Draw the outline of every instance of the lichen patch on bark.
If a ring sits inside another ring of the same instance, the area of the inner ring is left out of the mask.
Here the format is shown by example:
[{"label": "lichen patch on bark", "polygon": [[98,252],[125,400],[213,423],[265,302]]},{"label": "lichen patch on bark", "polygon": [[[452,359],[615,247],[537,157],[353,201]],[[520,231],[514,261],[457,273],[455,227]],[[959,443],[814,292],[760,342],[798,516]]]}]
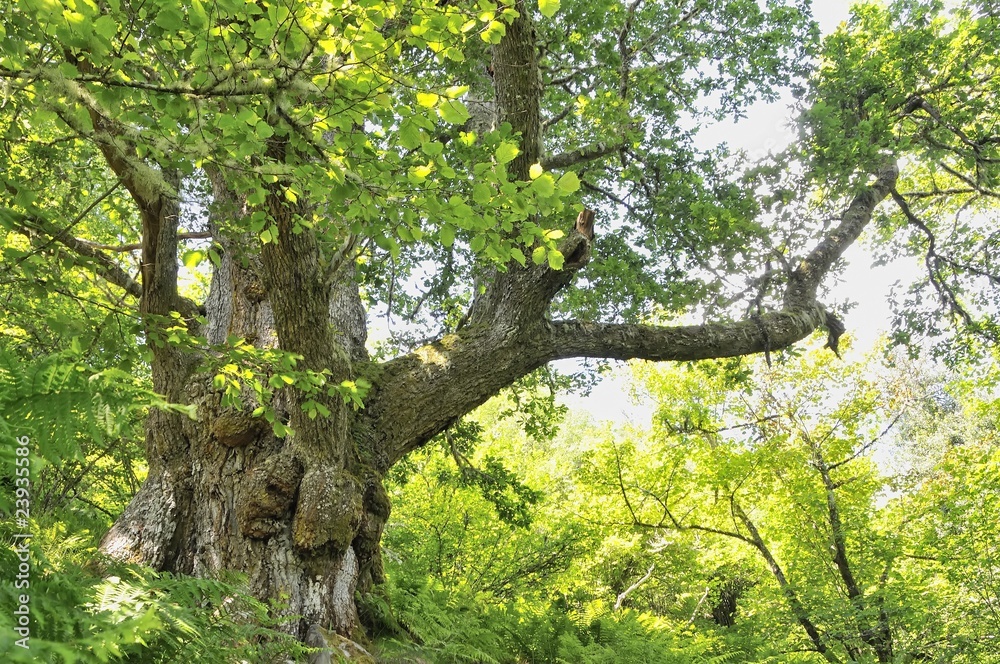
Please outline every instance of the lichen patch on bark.
[{"label": "lichen patch on bark", "polygon": [[322,466],[306,470],[299,487],[299,495],[292,526],[293,539],[297,547],[307,550],[313,550],[329,546],[334,552],[343,552],[347,550],[361,524],[363,508],[361,487],[355,478],[348,472],[330,467]]},{"label": "lichen patch on bark", "polygon": [[251,443],[259,434],[261,430],[259,422],[246,413],[234,411],[225,411],[213,420],[211,427],[212,433],[216,440],[227,447],[242,447]]},{"label": "lichen patch on bark", "polygon": [[284,527],[282,519],[289,514],[302,473],[302,465],[288,453],[280,453],[264,459],[251,473],[240,489],[237,504],[237,515],[241,531],[247,537],[264,538],[277,533]]}]

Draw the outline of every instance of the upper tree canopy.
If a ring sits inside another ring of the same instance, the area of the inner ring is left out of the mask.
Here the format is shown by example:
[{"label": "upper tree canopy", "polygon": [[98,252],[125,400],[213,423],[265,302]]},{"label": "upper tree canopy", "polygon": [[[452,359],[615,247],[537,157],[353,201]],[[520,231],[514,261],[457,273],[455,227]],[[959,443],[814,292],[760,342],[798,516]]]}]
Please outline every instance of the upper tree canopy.
[{"label": "upper tree canopy", "polygon": [[[8,232],[3,281],[75,291],[80,267],[108,282],[99,299],[145,299],[145,312],[194,318],[205,304],[182,297],[169,262],[219,261],[222,247],[245,264],[263,250],[307,237],[315,277],[324,283],[348,280],[353,264],[367,307],[425,327],[428,338],[458,331],[452,341],[436,347],[454,368],[477,330],[540,326],[516,366],[499,367],[486,350],[464,356],[471,365],[503,373],[468,401],[479,401],[523,372],[562,356],[695,360],[779,349],[826,325],[834,347],[843,325],[820,299],[822,280],[875,214],[874,236],[888,257],[905,251],[926,257],[927,281],[898,301],[902,336],[939,332],[941,307],[969,328],[992,335],[997,280],[995,202],[1000,190],[998,13],[989,0],[946,9],[943,2],[913,0],[864,5],[821,46],[805,0],[659,1],[401,1],[5,0],[0,38],[0,183],[0,222]],[[693,141],[700,125],[740,115],[751,102],[775,98],[789,85],[802,102],[801,141],[786,153],[754,168]],[[653,326],[687,312],[723,322],[693,327]],[[185,240],[210,236],[214,250],[184,252]],[[386,375],[406,375],[408,364],[395,362]],[[404,352],[419,344],[398,338]]]}]

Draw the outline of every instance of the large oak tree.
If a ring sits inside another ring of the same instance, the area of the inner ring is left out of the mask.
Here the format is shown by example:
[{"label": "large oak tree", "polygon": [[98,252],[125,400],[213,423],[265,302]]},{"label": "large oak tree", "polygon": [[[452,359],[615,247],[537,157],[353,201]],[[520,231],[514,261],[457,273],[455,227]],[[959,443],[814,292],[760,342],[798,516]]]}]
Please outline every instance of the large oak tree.
[{"label": "large oak tree", "polygon": [[[986,0],[945,15],[940,3],[913,1],[863,8],[819,49],[806,1],[601,0],[591,1],[348,0],[6,0],[0,46],[0,224],[19,240],[6,248],[8,282],[46,287],[45,269],[84,269],[101,281],[107,301],[133,305],[148,352],[153,389],[176,407],[153,409],[145,422],[149,477],[102,543],[105,553],[165,570],[208,576],[230,568],[247,574],[257,596],[283,600],[301,638],[315,625],[349,635],[359,627],[354,595],[382,579],[379,540],[391,507],[381,481],[389,469],[500,391],[556,359],[571,358],[693,360],[778,351],[825,327],[834,351],[845,324],[821,294],[824,280],[874,217],[886,255],[906,251],[924,256],[928,275],[902,304],[900,334],[937,334],[942,308],[973,331],[991,335],[998,241],[990,205],[1000,194],[996,10]],[[799,147],[752,170],[720,150],[700,150],[694,139],[699,125],[729,117],[791,85],[803,102]],[[374,358],[365,344],[375,314],[408,322]],[[212,281],[205,298],[183,283],[203,256]]]}]

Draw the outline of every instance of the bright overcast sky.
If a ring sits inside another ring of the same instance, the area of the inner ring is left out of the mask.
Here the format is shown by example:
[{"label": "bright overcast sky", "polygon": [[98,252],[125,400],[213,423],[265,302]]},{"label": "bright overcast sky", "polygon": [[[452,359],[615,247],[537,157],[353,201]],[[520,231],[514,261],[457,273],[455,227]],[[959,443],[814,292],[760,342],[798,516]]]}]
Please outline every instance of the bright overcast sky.
[{"label": "bright overcast sky", "polygon": [[[788,109],[792,102],[791,95],[787,95],[782,99],[771,104],[759,103],[749,109],[746,118],[737,123],[722,123],[709,127],[704,127],[699,135],[706,145],[715,145],[725,142],[734,150],[745,150],[751,158],[763,157],[770,151],[776,151],[784,148],[794,137],[789,124],[789,114]],[[820,26],[823,35],[833,32],[839,24],[847,19],[849,14],[848,8],[853,0],[813,0],[813,13]]]}]

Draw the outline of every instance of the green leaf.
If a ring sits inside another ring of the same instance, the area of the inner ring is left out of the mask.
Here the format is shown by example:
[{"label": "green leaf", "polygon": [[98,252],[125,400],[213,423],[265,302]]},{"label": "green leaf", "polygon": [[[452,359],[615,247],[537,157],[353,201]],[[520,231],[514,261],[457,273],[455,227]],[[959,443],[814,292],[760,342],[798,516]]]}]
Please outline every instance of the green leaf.
[{"label": "green leaf", "polygon": [[255,128],[255,132],[258,137],[262,139],[268,139],[274,135],[274,129],[265,121],[261,120],[256,124]]},{"label": "green leaf", "polygon": [[200,0],[192,0],[191,11],[190,9],[189,16],[191,27],[197,29],[204,28],[208,23],[208,15],[204,6]]},{"label": "green leaf", "polygon": [[191,250],[183,253],[182,261],[185,266],[190,269],[196,268],[206,257],[206,252],[199,250]]},{"label": "green leaf", "polygon": [[564,195],[576,192],[580,187],[580,181],[576,173],[572,171],[569,171],[560,177],[558,184],[559,191]]},{"label": "green leaf", "polygon": [[547,198],[552,197],[555,192],[555,182],[550,174],[543,174],[532,182],[531,189],[534,190],[540,197]]},{"label": "green leaf", "polygon": [[451,124],[462,125],[469,120],[471,116],[467,108],[461,101],[455,100],[447,100],[442,103],[438,109],[438,113],[443,120]]},{"label": "green leaf", "polygon": [[532,252],[532,261],[536,264],[540,264],[544,262],[546,258],[546,254],[547,250],[544,246],[537,246]]},{"label": "green leaf", "polygon": [[416,183],[421,183],[425,181],[427,177],[431,174],[432,170],[431,166],[425,164],[423,165],[412,167],[409,172],[410,180]]},{"label": "green leaf", "polygon": [[439,97],[437,94],[425,92],[417,92],[416,97],[417,103],[421,106],[428,108],[431,108],[437,104]]},{"label": "green leaf", "polygon": [[154,20],[155,24],[167,31],[177,31],[184,27],[185,21],[183,14],[175,7],[166,7],[159,12]]},{"label": "green leaf", "polygon": [[247,197],[247,203],[252,206],[261,205],[265,201],[266,197],[266,190],[262,188],[255,188]]},{"label": "green leaf", "polygon": [[102,15],[93,24],[94,32],[110,41],[116,35],[118,27],[117,23],[113,17],[109,15]]},{"label": "green leaf", "polygon": [[481,39],[486,42],[492,44],[499,44],[506,32],[506,26],[501,22],[493,19],[484,30],[480,34]]},{"label": "green leaf", "polygon": [[411,120],[407,119],[402,122],[397,134],[400,145],[409,150],[415,149],[421,145],[422,137],[419,127]]},{"label": "green leaf", "polygon": [[430,157],[436,157],[443,153],[444,144],[439,141],[430,141],[421,147],[423,153]]},{"label": "green leaf", "polygon": [[564,256],[557,250],[549,250],[547,253],[548,262],[550,267],[555,270],[562,270],[564,263]]},{"label": "green leaf", "polygon": [[256,38],[262,41],[269,41],[275,34],[275,29],[273,24],[267,19],[259,19],[253,23],[253,33]]},{"label": "green leaf", "polygon": [[79,75],[79,71],[77,67],[73,64],[64,62],[59,65],[58,68],[60,72],[64,77],[69,78],[77,78]]},{"label": "green leaf", "polygon": [[489,203],[492,198],[492,191],[488,184],[477,182],[473,187],[473,200],[480,205],[485,205]]},{"label": "green leaf", "polygon": [[440,242],[446,247],[450,247],[454,244],[455,236],[455,228],[449,224],[446,224],[442,226],[440,233]]},{"label": "green leaf", "polygon": [[539,0],[539,9],[544,16],[551,18],[560,10],[560,0]]},{"label": "green leaf", "polygon": [[515,159],[520,152],[518,146],[512,143],[504,141],[500,145],[495,151],[495,155],[498,162],[502,164],[506,164]]}]

